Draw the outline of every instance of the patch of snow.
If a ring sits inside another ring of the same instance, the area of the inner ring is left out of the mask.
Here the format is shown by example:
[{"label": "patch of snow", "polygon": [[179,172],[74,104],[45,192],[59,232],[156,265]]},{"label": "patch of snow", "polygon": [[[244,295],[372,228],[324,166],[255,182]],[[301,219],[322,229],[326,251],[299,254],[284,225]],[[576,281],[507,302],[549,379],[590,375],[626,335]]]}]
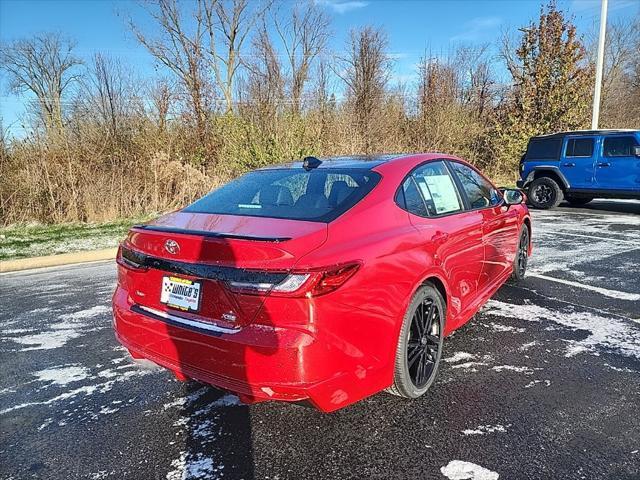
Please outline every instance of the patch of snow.
[{"label": "patch of snow", "polygon": [[500,324],[493,322],[489,323],[491,324],[481,324],[484,326],[491,328],[495,331],[502,332],[514,332],[521,333],[526,331],[526,329],[524,328],[516,327],[505,325]]},{"label": "patch of snow", "polygon": [[71,365],[70,366],[56,367],[39,371],[32,374],[41,382],[52,382],[52,384],[61,385],[66,385],[70,383],[81,381],[89,377],[89,370],[83,366]]},{"label": "patch of snow", "polygon": [[530,388],[536,385],[544,382],[545,386],[548,387],[551,385],[551,381],[549,380],[534,380],[530,382],[523,388]]},{"label": "patch of snow", "polygon": [[539,344],[539,342],[535,341],[531,341],[533,342],[529,342],[522,345],[519,348],[520,351],[526,351],[530,348],[534,346]]},{"label": "patch of snow", "polygon": [[564,356],[569,358],[585,352],[589,352],[590,350],[587,346],[579,344],[574,344],[567,348],[567,350]]},{"label": "patch of snow", "polygon": [[103,415],[115,413],[119,411],[120,410],[119,408],[115,408],[104,406],[102,406],[98,413]]},{"label": "patch of snow", "polygon": [[67,314],[62,315],[59,322],[54,323],[48,326],[47,330],[40,333],[15,337],[7,337],[15,343],[28,346],[19,351],[44,350],[53,349],[62,347],[69,341],[82,336],[82,331],[86,326],[85,321],[106,313],[111,311],[110,307],[102,305],[98,305],[91,308]]},{"label": "patch of snow", "polygon": [[478,362],[470,361],[472,362],[467,362],[460,364],[453,365],[452,368],[459,369],[472,369],[472,371],[476,371],[474,367],[477,366],[484,366],[488,364],[484,362]]},{"label": "patch of snow", "polygon": [[226,394],[215,401],[211,405],[215,407],[222,407],[239,406],[243,405],[237,396],[232,394]]},{"label": "patch of snow", "polygon": [[499,474],[473,463],[459,460],[453,460],[443,467],[440,470],[443,475],[451,480],[496,480],[499,478]]},{"label": "patch of snow", "polygon": [[29,346],[20,350],[20,351],[43,350],[53,349],[61,347],[69,341],[81,336],[81,333],[74,329],[65,329],[51,332],[46,332],[18,337],[11,338],[11,340],[19,344],[25,345]]},{"label": "patch of snow", "polygon": [[492,367],[492,371],[493,370],[497,372],[508,371],[513,371],[519,373],[525,373],[526,375],[530,375],[534,373],[533,369],[529,367],[523,366],[501,365]]},{"label": "patch of snow", "polygon": [[181,452],[179,458],[172,461],[170,466],[174,469],[167,473],[166,480],[181,480],[205,478],[205,479],[218,478],[217,474],[219,473],[220,467],[215,466],[212,459],[206,457],[201,453],[191,455],[186,452]]},{"label": "patch of snow", "polygon": [[467,429],[462,432],[465,435],[482,435],[497,432],[501,433],[505,433],[511,424],[505,426],[497,424],[499,425],[481,425],[474,429]]},{"label": "patch of snow", "polygon": [[97,472],[89,474],[89,478],[92,480],[101,480],[108,477],[110,475],[106,470],[102,470]]},{"label": "patch of snow", "polygon": [[454,355],[445,359],[444,358],[445,362],[454,363],[464,360],[471,360],[477,357],[476,356],[476,355],[466,352],[458,351],[460,352],[455,352]]},{"label": "patch of snow", "polygon": [[532,304],[517,305],[495,300],[489,300],[483,310],[483,314],[509,318],[517,318],[532,322],[552,322],[571,329],[584,331],[588,333],[587,337],[581,340],[571,340],[568,350],[569,355],[577,353],[576,348],[581,347],[581,351],[598,355],[597,348],[603,348],[618,352],[626,356],[640,359],[640,331],[632,321],[616,316],[606,317],[586,311],[559,311]]},{"label": "patch of snow", "polygon": [[631,373],[638,373],[638,372],[629,368],[623,367],[616,367],[611,365],[607,363],[603,364],[610,369],[618,372]]},{"label": "patch of snow", "polygon": [[[105,393],[109,391],[119,382],[124,382],[134,377],[143,376],[154,372],[147,370],[134,369],[129,371],[121,372],[116,376],[106,375],[113,378],[105,382],[86,385],[66,391],[56,396],[43,400],[33,401],[15,405],[0,410],[0,415],[14,411],[34,406],[45,405],[50,405],[62,401],[74,398],[80,395],[88,396],[97,393]],[[99,376],[88,376],[84,379],[95,379]]]}]

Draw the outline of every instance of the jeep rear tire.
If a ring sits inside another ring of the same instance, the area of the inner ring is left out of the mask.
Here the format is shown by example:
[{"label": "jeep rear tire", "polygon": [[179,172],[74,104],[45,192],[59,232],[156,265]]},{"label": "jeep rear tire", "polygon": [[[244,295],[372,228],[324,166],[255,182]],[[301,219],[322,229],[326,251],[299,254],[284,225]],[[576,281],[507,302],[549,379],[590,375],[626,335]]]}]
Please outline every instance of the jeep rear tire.
[{"label": "jeep rear tire", "polygon": [[562,201],[564,197],[562,189],[554,179],[544,176],[546,177],[539,177],[532,182],[528,190],[528,198],[530,203],[535,207],[541,209],[549,209],[557,207]]}]

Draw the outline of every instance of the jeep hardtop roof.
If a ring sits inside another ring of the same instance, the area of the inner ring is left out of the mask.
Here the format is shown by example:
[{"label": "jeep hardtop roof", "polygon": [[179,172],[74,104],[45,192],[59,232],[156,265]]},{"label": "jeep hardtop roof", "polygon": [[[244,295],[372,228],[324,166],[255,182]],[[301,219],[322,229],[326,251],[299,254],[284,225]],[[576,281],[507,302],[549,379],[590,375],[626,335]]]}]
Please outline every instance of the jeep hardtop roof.
[{"label": "jeep hardtop roof", "polygon": [[571,131],[557,132],[549,134],[538,135],[530,138],[533,139],[540,139],[558,137],[562,137],[570,135],[604,135],[624,133],[633,133],[640,132],[640,130],[634,129],[600,129],[596,130],[575,130]]}]

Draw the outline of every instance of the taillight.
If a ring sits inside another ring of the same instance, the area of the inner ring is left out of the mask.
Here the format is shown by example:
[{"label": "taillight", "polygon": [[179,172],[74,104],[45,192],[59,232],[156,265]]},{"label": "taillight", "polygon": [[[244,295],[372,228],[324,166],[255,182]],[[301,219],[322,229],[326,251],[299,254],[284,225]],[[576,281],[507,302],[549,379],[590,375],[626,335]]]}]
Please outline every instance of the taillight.
[{"label": "taillight", "polygon": [[120,244],[116,258],[116,262],[120,265],[126,268],[133,270],[139,270],[141,271],[148,270],[148,266],[144,265],[144,257]]},{"label": "taillight", "polygon": [[360,266],[359,262],[338,266],[319,273],[319,277],[310,290],[310,296],[319,296],[333,291],[341,286],[350,278],[354,275]]},{"label": "taillight", "polygon": [[332,292],[341,286],[354,275],[360,266],[360,263],[350,263],[327,268],[314,270],[293,272],[288,274],[277,283],[242,281],[228,281],[227,285],[230,290],[239,293],[258,295],[267,295],[291,297],[310,297],[323,295]]}]

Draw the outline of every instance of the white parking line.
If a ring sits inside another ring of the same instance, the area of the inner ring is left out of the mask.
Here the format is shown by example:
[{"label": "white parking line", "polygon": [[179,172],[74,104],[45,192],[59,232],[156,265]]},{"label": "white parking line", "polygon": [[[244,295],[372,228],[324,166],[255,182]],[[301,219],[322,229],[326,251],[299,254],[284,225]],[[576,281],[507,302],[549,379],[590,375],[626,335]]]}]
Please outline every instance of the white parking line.
[{"label": "white parking line", "polygon": [[527,276],[563,284],[592,291],[608,297],[623,300],[636,301],[640,300],[640,294],[624,292],[597,287],[581,283],[534,273],[531,273]]},{"label": "white parking line", "polygon": [[584,238],[601,240],[610,243],[618,244],[623,245],[631,245],[637,248],[631,249],[633,250],[637,249],[638,242],[613,238],[609,237],[603,237],[595,235],[590,235],[571,233],[563,231],[546,231],[539,229],[537,233],[541,235],[552,235],[554,236],[561,235],[579,237]]}]

